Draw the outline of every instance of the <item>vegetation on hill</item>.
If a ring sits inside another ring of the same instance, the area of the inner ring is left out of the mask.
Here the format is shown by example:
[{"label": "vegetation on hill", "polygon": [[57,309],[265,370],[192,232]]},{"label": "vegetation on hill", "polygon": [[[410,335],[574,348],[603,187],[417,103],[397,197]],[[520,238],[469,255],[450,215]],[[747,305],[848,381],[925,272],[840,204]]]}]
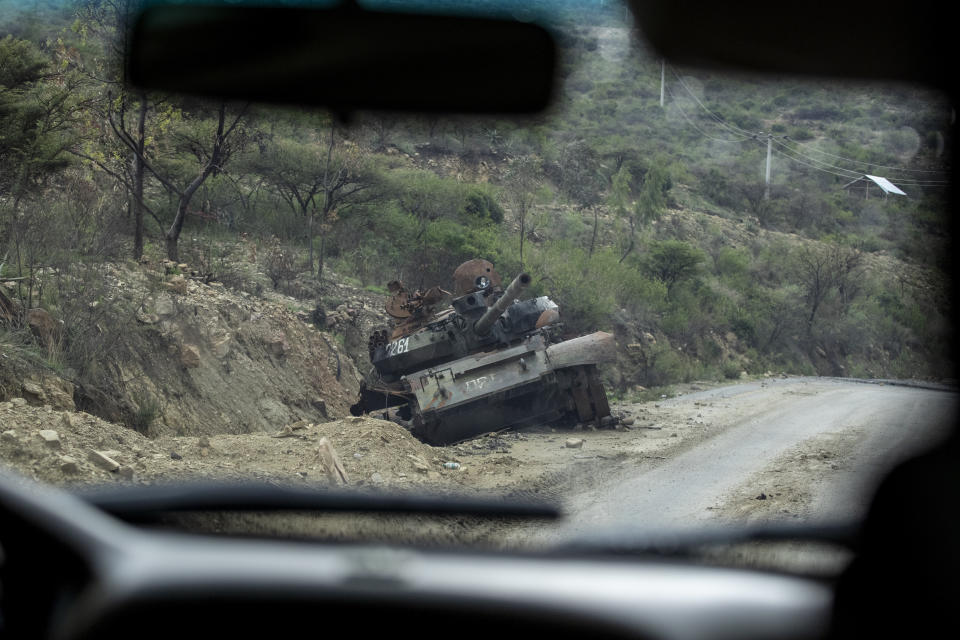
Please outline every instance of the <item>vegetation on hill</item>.
[{"label": "vegetation on hill", "polygon": [[[67,340],[90,341],[92,332],[74,325],[93,322],[116,298],[91,286],[87,264],[160,254],[185,262],[238,289],[246,282],[221,248],[241,240],[259,249],[259,264],[281,290],[306,271],[322,284],[329,267],[368,288],[398,278],[413,286],[445,285],[457,263],[478,256],[492,260],[502,274],[531,271],[538,291],[555,297],[571,330],[615,329],[625,352],[612,382],[622,389],[767,370],[873,377],[942,377],[951,375],[946,207],[950,109],[942,97],[919,88],[739,76],[666,66],[633,37],[619,7],[563,13],[551,23],[563,53],[557,104],[546,113],[521,120],[358,113],[347,125],[316,111],[211,102],[139,91],[122,85],[120,65],[133,0],[82,0],[44,4],[26,19],[7,8],[0,17],[0,273],[24,308],[46,307],[67,324]],[[901,198],[844,186],[863,174],[886,176],[909,194]],[[72,371],[87,371],[89,350],[76,346]],[[18,340],[15,320],[8,320],[0,344]],[[771,183],[763,181],[768,144],[772,152]],[[98,291],[99,311],[88,309],[89,291]],[[663,107],[660,103],[661,72],[665,78]]]}]

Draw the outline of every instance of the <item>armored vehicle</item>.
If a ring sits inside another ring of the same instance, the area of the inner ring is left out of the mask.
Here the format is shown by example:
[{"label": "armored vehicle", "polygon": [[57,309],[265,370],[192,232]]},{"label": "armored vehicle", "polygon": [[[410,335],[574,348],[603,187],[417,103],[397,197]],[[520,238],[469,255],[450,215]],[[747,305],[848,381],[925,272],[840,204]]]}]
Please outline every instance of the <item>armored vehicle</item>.
[{"label": "armored vehicle", "polygon": [[355,415],[382,410],[407,425],[414,434],[430,444],[449,444],[488,432],[534,423],[559,421],[606,424],[612,420],[605,392],[598,376],[597,364],[614,358],[614,336],[603,332],[565,339],[557,305],[546,296],[520,300],[532,277],[522,272],[503,290],[500,278],[489,261],[471,259],[454,272],[454,294],[435,287],[426,291],[408,292],[398,280],[388,284],[391,295],[385,307],[396,323],[391,332],[379,329],[370,336],[368,347],[373,368],[352,411]]}]

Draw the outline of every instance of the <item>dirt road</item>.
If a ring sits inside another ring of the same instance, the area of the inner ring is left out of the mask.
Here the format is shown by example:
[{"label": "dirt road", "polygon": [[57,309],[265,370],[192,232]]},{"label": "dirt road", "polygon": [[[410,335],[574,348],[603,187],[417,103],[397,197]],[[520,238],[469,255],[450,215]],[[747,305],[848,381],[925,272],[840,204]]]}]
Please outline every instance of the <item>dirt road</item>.
[{"label": "dirt road", "polygon": [[589,489],[571,494],[565,502],[570,515],[561,535],[582,534],[609,525],[627,525],[639,532],[704,526],[705,521],[747,521],[778,518],[844,519],[862,514],[878,476],[898,460],[928,444],[953,423],[958,401],[956,393],[928,389],[819,379],[774,380],[740,385],[691,394],[659,403],[680,415],[697,410],[698,419],[710,425],[661,457],[625,461],[601,476]]},{"label": "dirt road", "polygon": [[[376,490],[485,493],[559,502],[568,516],[559,524],[525,524],[455,520],[432,523],[387,517],[359,526],[356,518],[333,519],[314,516],[214,518],[193,523],[199,528],[327,537],[374,536],[390,541],[409,538],[428,543],[457,543],[520,546],[588,534],[622,524],[638,534],[728,522],[746,523],[773,519],[822,519],[854,517],[863,511],[876,475],[912,450],[932,441],[952,423],[958,408],[958,394],[948,391],[812,378],[770,379],[692,392],[660,401],[614,406],[614,411],[629,417],[619,430],[573,431],[542,427],[490,435],[448,447],[432,447],[417,440],[397,424],[367,417],[347,418],[319,424],[296,422],[277,432],[150,438],[82,412],[59,412],[48,406],[30,406],[23,400],[0,403],[0,461],[37,480],[60,485],[99,483],[161,483],[193,478],[250,479],[303,486],[328,486],[332,480],[318,454],[318,447],[332,446],[340,457],[349,485]],[[103,466],[102,453],[114,464]]]}]

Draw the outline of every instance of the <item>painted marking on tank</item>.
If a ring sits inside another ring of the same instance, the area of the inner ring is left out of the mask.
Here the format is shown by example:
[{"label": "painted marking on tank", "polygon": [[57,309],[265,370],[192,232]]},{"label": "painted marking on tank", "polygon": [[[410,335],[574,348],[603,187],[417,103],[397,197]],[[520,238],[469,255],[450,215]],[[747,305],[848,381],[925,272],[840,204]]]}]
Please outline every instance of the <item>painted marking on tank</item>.
[{"label": "painted marking on tank", "polygon": [[405,337],[389,343],[387,344],[386,353],[387,357],[398,355],[407,352],[409,349],[409,337]]},{"label": "painted marking on tank", "polygon": [[492,383],[495,382],[495,374],[489,374],[464,382],[464,388],[466,392],[475,391],[481,391],[488,382]]}]

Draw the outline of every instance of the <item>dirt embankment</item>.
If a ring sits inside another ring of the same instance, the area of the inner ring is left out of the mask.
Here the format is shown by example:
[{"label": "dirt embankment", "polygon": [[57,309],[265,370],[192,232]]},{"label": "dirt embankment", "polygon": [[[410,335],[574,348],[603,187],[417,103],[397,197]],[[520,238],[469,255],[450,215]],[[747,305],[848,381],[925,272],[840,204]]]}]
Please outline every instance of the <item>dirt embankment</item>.
[{"label": "dirt embankment", "polygon": [[[31,405],[69,411],[80,408],[118,423],[123,423],[150,437],[272,431],[299,420],[322,422],[346,415],[359,387],[360,376],[341,336],[358,322],[361,303],[353,310],[351,298],[330,296],[335,306],[326,315],[339,334],[320,330],[310,312],[311,302],[282,295],[262,286],[260,296],[191,276],[188,264],[98,265],[95,277],[110,294],[110,300],[92,300],[88,305],[110,305],[113,312],[97,320],[100,336],[109,336],[110,353],[105,352],[101,375],[72,382],[71,371],[31,363],[29,358],[16,358],[15,345],[0,344],[0,400],[21,397]],[[36,338],[35,348],[42,356],[58,347],[55,334],[48,345]],[[59,318],[53,322],[83,322],[87,319]]]}]

